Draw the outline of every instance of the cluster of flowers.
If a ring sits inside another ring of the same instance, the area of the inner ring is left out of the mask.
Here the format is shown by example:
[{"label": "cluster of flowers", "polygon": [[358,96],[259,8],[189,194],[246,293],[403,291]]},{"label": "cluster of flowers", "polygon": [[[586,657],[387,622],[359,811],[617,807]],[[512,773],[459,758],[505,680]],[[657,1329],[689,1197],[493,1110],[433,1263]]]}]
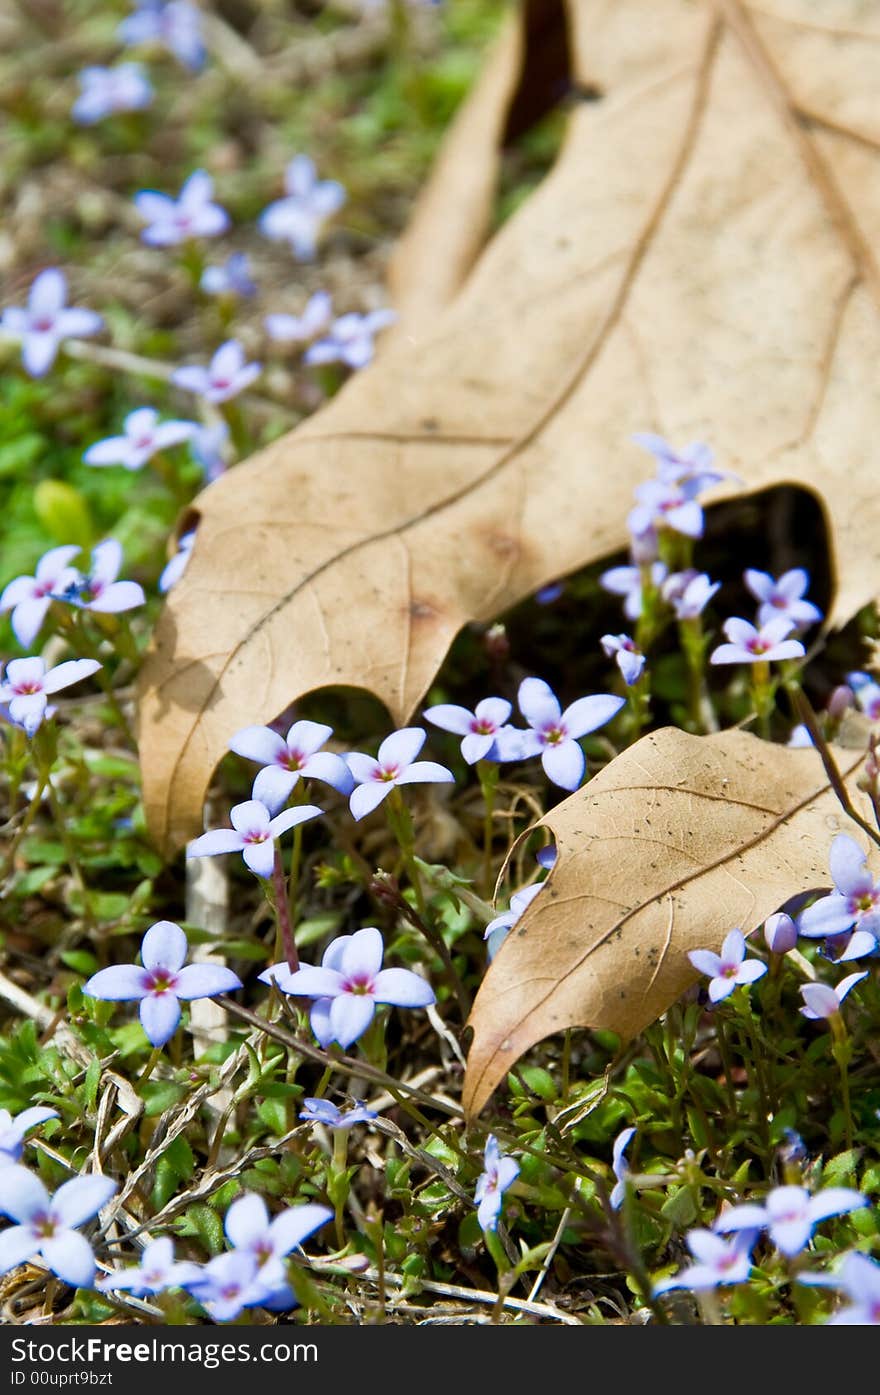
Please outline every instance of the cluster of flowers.
[{"label": "cluster of flowers", "polygon": [[[784,955],[796,947],[799,933],[807,938],[824,940],[823,954],[833,962],[846,962],[876,955],[880,930],[880,885],[876,884],[868,868],[866,855],[855,840],[846,834],[838,834],[832,844],[829,863],[835,891],[814,901],[800,914],[797,924],[787,913],[771,915],[764,927],[765,944],[772,955]],[[766,964],[746,957],[746,941],[740,929],[732,929],[726,937],[720,955],[706,949],[693,950],[688,955],[695,969],[709,978],[708,997],[715,1004],[730,995],[738,985],[753,983],[767,972]],[[836,1018],[849,991],[867,975],[868,970],[846,977],[835,987],[813,981],[801,987],[803,1015],[814,1020]]]},{"label": "cluster of flowers", "polygon": [[[33,576],[19,576],[8,583],[0,597],[0,613],[10,612],[13,629],[23,648],[32,646],[53,603],[97,614],[118,614],[145,604],[144,590],[135,582],[117,580],[122,563],[122,548],[115,539],[107,539],[92,550],[88,571],[82,572],[71,564],[81,550],[77,545],[56,547],[42,557]],[[0,701],[9,720],[33,737],[45,719],[53,717],[55,709],[48,704],[48,697],[92,675],[102,667],[96,659],[84,658],[67,661],[48,669],[42,657],[34,656],[8,662],[0,687]]]},{"label": "cluster of flowers", "polygon": [[[13,1223],[0,1233],[0,1276],[22,1263],[37,1259],[65,1283],[106,1293],[127,1292],[142,1298],[173,1289],[187,1290],[215,1321],[232,1321],[245,1310],[257,1307],[284,1313],[298,1305],[285,1271],[285,1259],[332,1218],[332,1210],[315,1202],[289,1206],[271,1218],[261,1195],[247,1191],[229,1204],[223,1224],[230,1249],[203,1264],[176,1260],[172,1238],[166,1236],[146,1243],[138,1265],[105,1273],[96,1279],[97,1266],[93,1247],[80,1230],[106,1206],[117,1191],[116,1183],[101,1174],[72,1178],[50,1196],[40,1178],[21,1163],[26,1133],[58,1115],[53,1109],[34,1107],[13,1118],[7,1111],[0,1111],[0,1214]],[[476,1182],[474,1202],[482,1229],[496,1230],[505,1194],[520,1172],[516,1161],[502,1154],[493,1135],[486,1142],[484,1170]],[[324,1098],[306,1098],[299,1118],[340,1132],[378,1117],[359,1101],[344,1111]],[[179,978],[202,966],[179,970]]]},{"label": "cluster of flowers", "polygon": [[189,1292],[216,1321],[229,1321],[248,1308],[260,1307],[275,1311],[288,1311],[298,1304],[285,1272],[285,1258],[325,1224],[334,1214],[326,1206],[310,1203],[287,1207],[271,1219],[261,1195],[246,1192],[230,1204],[223,1225],[230,1249],[203,1264],[175,1259],[173,1242],[168,1236],[147,1243],[139,1265],[96,1277],[97,1264],[92,1246],[80,1230],[108,1204],[118,1189],[111,1179],[97,1174],[72,1178],[50,1195],[40,1178],[20,1163],[25,1132],[58,1114],[40,1107],[26,1110],[13,1121],[5,1110],[0,1112],[0,1213],[13,1223],[0,1232],[0,1276],[24,1262],[38,1259],[63,1282],[78,1288],[95,1288],[101,1292],[128,1291],[138,1296],[155,1295],[167,1289],[181,1288]]},{"label": "cluster of flowers", "polygon": [[[675,1276],[663,1279],[654,1286],[656,1296],[680,1287],[703,1293],[721,1286],[747,1282],[752,1270],[752,1251],[763,1231],[787,1261],[803,1253],[818,1223],[869,1205],[868,1199],[850,1188],[828,1187],[811,1196],[804,1186],[780,1185],[771,1190],[761,1203],[750,1202],[725,1208],[710,1230],[699,1226],[684,1237],[695,1261]],[[796,1283],[840,1289],[851,1302],[831,1317],[831,1324],[880,1325],[880,1264],[860,1252],[850,1252],[836,1271],[801,1271],[794,1275]]]},{"label": "cluster of flowers", "polygon": [[[622,597],[625,616],[636,623],[641,619],[648,593],[670,608],[675,620],[684,624],[697,621],[721,584],[693,567],[672,572],[660,555],[664,538],[676,534],[691,543],[703,535],[704,517],[700,496],[705,489],[735,477],[714,467],[712,450],[704,443],[693,443],[678,451],[658,435],[640,434],[633,439],[655,456],[657,477],[636,487],[636,504],[628,518],[631,540],[631,564],[606,570],[599,579],[604,589]],[[712,665],[768,663],[804,657],[804,646],[796,636],[823,618],[819,609],[804,597],[810,582],[806,570],[791,569],[778,578],[753,568],[744,572],[745,585],[758,603],[756,623],[734,616],[726,621],[723,628],[727,642],[716,647],[709,656]],[[615,659],[627,686],[637,683],[647,662],[631,634],[605,635],[601,642],[606,654]]]},{"label": "cluster of flowers", "polygon": [[[814,1195],[798,1184],[774,1186],[761,1202],[749,1202],[726,1207],[709,1230],[700,1226],[689,1231],[685,1238],[695,1262],[676,1275],[654,1284],[655,1297],[679,1288],[703,1293],[727,1285],[748,1282],[752,1269],[751,1253],[763,1232],[788,1262],[804,1252],[818,1223],[870,1205],[868,1198],[851,1188],[826,1187]],[[832,1324],[880,1325],[880,1263],[859,1252],[850,1252],[835,1271],[795,1273],[796,1282],[837,1289],[847,1295],[851,1303],[830,1318]],[[632,1126],[622,1130],[613,1143],[613,1171],[616,1181],[608,1201],[615,1210],[620,1208],[633,1181],[625,1152],[637,1131]],[[806,1153],[797,1134],[791,1135],[801,1157]]]}]

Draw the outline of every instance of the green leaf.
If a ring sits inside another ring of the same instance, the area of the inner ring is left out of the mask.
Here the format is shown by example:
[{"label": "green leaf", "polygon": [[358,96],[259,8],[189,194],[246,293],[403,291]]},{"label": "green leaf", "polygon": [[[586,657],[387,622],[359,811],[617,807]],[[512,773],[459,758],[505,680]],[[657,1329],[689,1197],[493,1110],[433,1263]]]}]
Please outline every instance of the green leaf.
[{"label": "green leaf", "polygon": [[69,950],[61,953],[60,958],[65,965],[78,973],[88,976],[96,972],[99,966],[98,960],[92,953],[86,950]]},{"label": "green leaf", "polygon": [[186,1216],[192,1223],[196,1233],[210,1254],[215,1256],[221,1253],[225,1247],[224,1240],[223,1224],[221,1218],[213,1208],[206,1204],[194,1204],[187,1209]]}]

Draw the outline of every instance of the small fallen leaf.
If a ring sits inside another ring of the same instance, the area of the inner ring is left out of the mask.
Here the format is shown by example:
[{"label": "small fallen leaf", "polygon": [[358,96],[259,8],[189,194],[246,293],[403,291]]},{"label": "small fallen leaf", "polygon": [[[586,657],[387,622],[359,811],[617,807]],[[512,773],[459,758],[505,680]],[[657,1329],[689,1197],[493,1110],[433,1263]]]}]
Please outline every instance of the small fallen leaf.
[{"label": "small fallen leaf", "polygon": [[[838,585],[831,618],[847,618],[880,590],[875,458],[880,422],[875,363],[880,359],[880,108],[875,95],[880,11],[857,0],[635,0],[571,0],[548,11],[559,25],[567,11],[573,83],[602,96],[573,105],[561,154],[546,178],[465,272],[485,232],[488,200],[521,58],[509,33],[476,102],[466,107],[439,168],[397,280],[405,295],[400,331],[321,413],[209,487],[196,501],[201,523],[187,573],[169,595],[141,681],[139,724],[146,813],[153,836],[168,850],[199,831],[207,782],[238,726],[271,720],[297,697],[326,685],[353,684],[375,692],[400,723],[413,713],[459,629],[469,620],[488,621],[547,582],[624,547],[632,489],[648,474],[646,455],[629,439],[636,430],[657,430],[678,444],[705,438],[751,490],[790,482],[816,493],[830,525]],[[418,307],[408,314],[423,265],[438,260]],[[462,190],[462,227],[449,191]]]},{"label": "small fallen leaf", "polygon": [[[509,1068],[537,1041],[571,1027],[612,1030],[628,1041],[653,1021],[698,977],[686,955],[695,948],[718,950],[731,927],[749,933],[795,894],[830,885],[828,853],[835,833],[845,830],[867,845],[830,788],[818,752],[773,745],[738,730],[700,738],[667,727],[641,739],[540,821],[556,839],[557,859],[546,884],[514,926],[486,974],[468,1022],[475,1032],[469,1053],[463,1100],[467,1114],[477,1115]],[[855,778],[865,756],[841,749],[834,753],[854,805],[865,814],[868,804],[855,788]],[[880,863],[873,843],[871,863]]]}]

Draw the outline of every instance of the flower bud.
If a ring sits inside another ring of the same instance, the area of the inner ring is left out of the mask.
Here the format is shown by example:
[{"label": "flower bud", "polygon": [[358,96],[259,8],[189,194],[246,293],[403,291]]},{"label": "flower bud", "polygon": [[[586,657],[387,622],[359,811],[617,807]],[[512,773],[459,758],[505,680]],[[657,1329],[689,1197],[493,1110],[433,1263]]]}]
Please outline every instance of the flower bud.
[{"label": "flower bud", "polygon": [[777,913],[768,918],[764,927],[764,935],[767,946],[772,954],[783,955],[795,948],[798,937],[797,927],[791,917],[784,913]]},{"label": "flower bud", "polygon": [[830,717],[839,720],[854,703],[854,693],[848,685],[844,684],[835,688],[828,699],[827,710]]}]

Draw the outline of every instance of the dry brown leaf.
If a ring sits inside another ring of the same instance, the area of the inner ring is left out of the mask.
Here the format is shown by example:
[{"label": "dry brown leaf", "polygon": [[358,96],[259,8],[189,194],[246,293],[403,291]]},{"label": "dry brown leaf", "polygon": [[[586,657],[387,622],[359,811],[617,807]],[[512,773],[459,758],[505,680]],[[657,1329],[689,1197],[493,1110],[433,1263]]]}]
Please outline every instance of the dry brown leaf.
[{"label": "dry brown leaf", "polygon": [[[880,7],[841,0],[569,0],[575,77],[605,94],[573,110],[561,156],[541,186],[491,241],[455,299],[427,328],[402,333],[317,416],[211,486],[197,501],[202,521],[189,569],[166,605],[141,683],[140,742],[148,820],[155,837],[169,849],[196,832],[210,774],[238,726],[272,718],[297,696],[331,683],[372,689],[400,721],[412,714],[462,624],[491,618],[544,583],[623,546],[631,490],[646,474],[646,458],[629,438],[638,429],[655,429],[675,442],[708,438],[750,489],[793,480],[821,498],[834,534],[838,582],[833,615],[848,616],[876,593],[880,552],[874,455],[880,434],[878,268],[871,248],[880,246],[880,105],[875,99]],[[498,102],[512,88],[495,79]]]},{"label": "dry brown leaf", "polygon": [[[828,856],[833,835],[845,830],[867,845],[831,790],[817,751],[771,745],[739,730],[701,738],[669,727],[639,740],[540,822],[554,834],[558,856],[546,885],[517,922],[486,974],[469,1019],[474,1032],[462,1100],[467,1114],[478,1114],[508,1069],[536,1042],[572,1026],[611,1030],[628,1041],[652,1022],[698,977],[686,955],[693,948],[719,949],[727,932],[737,925],[747,934],[796,894],[829,885]],[[854,777],[865,756],[839,749],[835,753],[855,806],[865,813]]]}]

